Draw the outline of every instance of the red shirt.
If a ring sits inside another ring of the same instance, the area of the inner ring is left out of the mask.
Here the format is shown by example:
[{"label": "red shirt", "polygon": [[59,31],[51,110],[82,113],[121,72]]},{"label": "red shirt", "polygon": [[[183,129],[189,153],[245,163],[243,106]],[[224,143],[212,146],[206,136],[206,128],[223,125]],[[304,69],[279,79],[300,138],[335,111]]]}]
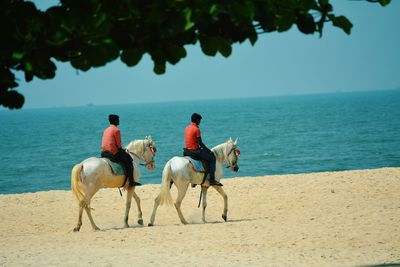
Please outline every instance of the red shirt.
[{"label": "red shirt", "polygon": [[118,149],[122,147],[121,142],[121,135],[120,131],[116,126],[111,124],[108,128],[105,129],[103,134],[102,141],[102,151],[108,151],[114,154],[118,153]]},{"label": "red shirt", "polygon": [[184,135],[185,141],[185,145],[186,149],[192,150],[200,148],[199,147],[198,138],[201,137],[201,133],[199,128],[197,124],[193,123],[190,123],[185,129]]}]

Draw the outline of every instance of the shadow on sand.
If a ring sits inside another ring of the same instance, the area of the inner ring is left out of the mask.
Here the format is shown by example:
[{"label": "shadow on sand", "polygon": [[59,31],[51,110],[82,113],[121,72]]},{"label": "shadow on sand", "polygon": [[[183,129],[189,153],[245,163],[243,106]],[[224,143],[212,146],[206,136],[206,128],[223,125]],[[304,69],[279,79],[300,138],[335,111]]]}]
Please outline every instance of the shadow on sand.
[{"label": "shadow on sand", "polygon": [[394,262],[392,263],[385,263],[379,264],[365,265],[355,266],[358,267],[400,267],[400,262],[394,263]]}]

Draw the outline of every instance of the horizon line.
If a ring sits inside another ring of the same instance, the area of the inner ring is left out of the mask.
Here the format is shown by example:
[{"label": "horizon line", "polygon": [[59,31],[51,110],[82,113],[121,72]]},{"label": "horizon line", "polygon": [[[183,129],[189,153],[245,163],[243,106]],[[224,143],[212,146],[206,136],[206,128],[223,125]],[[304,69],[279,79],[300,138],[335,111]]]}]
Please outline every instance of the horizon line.
[{"label": "horizon line", "polygon": [[68,108],[91,107],[113,106],[141,104],[155,104],[174,103],[195,102],[210,101],[233,100],[243,99],[266,98],[284,97],[305,96],[319,95],[338,94],[357,93],[376,92],[380,92],[395,91],[400,90],[400,86],[396,88],[388,89],[352,90],[353,91],[340,90],[321,92],[314,92],[292,93],[269,95],[241,96],[221,98],[212,98],[190,99],[162,100],[156,101],[144,101],[123,103],[103,104],[97,104],[93,102],[90,102],[86,104],[74,105],[45,106],[41,107],[30,107],[18,109],[10,109],[3,107],[0,110],[1,111],[12,111],[32,110],[47,109]]}]

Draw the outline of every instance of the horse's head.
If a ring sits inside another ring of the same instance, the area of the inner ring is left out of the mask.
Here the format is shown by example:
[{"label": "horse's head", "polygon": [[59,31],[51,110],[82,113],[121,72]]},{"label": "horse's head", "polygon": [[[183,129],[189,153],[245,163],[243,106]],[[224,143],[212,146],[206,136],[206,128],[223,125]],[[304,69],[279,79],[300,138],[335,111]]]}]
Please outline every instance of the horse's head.
[{"label": "horse's head", "polygon": [[136,155],[142,160],[145,162],[145,165],[148,170],[152,171],[156,168],[154,158],[156,154],[156,148],[152,139],[151,136],[146,136],[145,139],[141,140],[136,140],[132,142],[126,147],[128,151]]},{"label": "horse's head", "polygon": [[143,139],[144,145],[144,150],[143,157],[146,163],[146,166],[148,170],[152,171],[156,169],[154,158],[156,154],[157,150],[151,137],[152,136],[146,136],[144,140]]},{"label": "horse's head", "polygon": [[230,138],[226,143],[225,157],[232,171],[236,172],[239,170],[238,161],[240,155],[240,151],[237,145],[238,138],[234,141]]}]

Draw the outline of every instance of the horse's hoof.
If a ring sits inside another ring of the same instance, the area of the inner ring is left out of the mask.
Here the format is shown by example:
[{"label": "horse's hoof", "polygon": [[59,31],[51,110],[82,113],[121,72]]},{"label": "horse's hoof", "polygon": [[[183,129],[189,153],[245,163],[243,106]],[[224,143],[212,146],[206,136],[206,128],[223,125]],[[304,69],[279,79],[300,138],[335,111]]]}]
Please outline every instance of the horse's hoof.
[{"label": "horse's hoof", "polygon": [[126,228],[129,228],[130,227],[129,224],[125,223],[127,224],[124,224],[125,229]]},{"label": "horse's hoof", "polygon": [[139,219],[138,222],[138,224],[143,226],[143,219]]},{"label": "horse's hoof", "polygon": [[77,227],[73,229],[73,232],[79,232],[80,228]]},{"label": "horse's hoof", "polygon": [[222,215],[222,217],[226,223],[227,220],[227,216],[226,215]]},{"label": "horse's hoof", "polygon": [[148,223],[149,228],[150,227],[155,226],[151,223]]}]

